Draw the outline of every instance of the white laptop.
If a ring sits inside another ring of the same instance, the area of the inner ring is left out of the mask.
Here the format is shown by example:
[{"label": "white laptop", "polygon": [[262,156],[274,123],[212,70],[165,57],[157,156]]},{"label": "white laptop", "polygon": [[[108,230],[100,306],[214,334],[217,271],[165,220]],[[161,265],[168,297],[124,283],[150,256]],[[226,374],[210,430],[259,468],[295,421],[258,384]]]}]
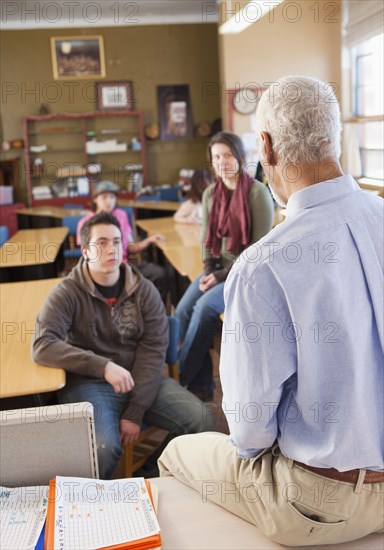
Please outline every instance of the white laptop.
[{"label": "white laptop", "polygon": [[50,480],[58,475],[92,478],[98,478],[98,469],[93,411],[93,405],[88,402],[83,402],[49,406],[0,411],[0,486],[21,486],[48,485]]}]

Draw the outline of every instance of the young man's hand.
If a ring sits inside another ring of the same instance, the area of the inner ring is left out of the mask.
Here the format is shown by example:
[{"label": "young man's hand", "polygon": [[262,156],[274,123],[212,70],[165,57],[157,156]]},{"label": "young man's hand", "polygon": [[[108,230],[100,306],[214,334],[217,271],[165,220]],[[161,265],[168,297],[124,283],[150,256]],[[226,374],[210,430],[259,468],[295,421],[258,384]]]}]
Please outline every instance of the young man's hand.
[{"label": "young man's hand", "polygon": [[111,361],[109,361],[106,366],[104,372],[104,377],[107,382],[113,386],[115,393],[124,393],[128,392],[132,390],[134,386],[134,382],[132,377],[129,371]]},{"label": "young man's hand", "polygon": [[121,419],[120,422],[120,435],[121,445],[125,445],[130,444],[137,440],[139,436],[140,432],[140,426],[132,421]]}]

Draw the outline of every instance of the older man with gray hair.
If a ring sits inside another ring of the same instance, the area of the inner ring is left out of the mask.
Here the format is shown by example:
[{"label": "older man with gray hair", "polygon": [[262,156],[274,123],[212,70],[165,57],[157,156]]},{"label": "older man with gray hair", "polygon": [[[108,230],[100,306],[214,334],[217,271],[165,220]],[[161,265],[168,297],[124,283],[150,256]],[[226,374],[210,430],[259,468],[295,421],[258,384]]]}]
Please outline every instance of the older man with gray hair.
[{"label": "older man with gray hair", "polygon": [[261,161],[276,200],[286,207],[286,220],[245,251],[231,270],[225,286],[225,310],[220,367],[224,410],[229,424],[230,438],[222,434],[208,433],[177,438],[167,448],[159,460],[161,475],[173,475],[211,500],[259,527],[264,534],[280,543],[293,546],[331,544],[353,540],[383,529],[384,462],[383,457],[383,349],[384,345],[383,268],[383,200],[360,189],[352,177],[343,174],[340,164],[340,114],[338,102],[330,85],[309,77],[293,76],[280,79],[263,94],[257,112],[257,128]]}]

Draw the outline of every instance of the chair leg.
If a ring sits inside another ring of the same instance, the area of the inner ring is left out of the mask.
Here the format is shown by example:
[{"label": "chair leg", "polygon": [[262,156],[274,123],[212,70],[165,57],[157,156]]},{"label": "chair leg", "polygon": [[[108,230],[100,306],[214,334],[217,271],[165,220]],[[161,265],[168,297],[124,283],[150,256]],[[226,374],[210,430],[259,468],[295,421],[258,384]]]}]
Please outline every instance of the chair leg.
[{"label": "chair leg", "polygon": [[169,376],[170,378],[174,378],[175,380],[179,380],[179,374],[178,367],[177,363],[172,363],[174,364],[169,364],[168,367]]},{"label": "chair leg", "polygon": [[132,477],[133,472],[134,452],[134,445],[130,444],[132,445],[126,445],[124,448],[124,476],[128,478]]}]

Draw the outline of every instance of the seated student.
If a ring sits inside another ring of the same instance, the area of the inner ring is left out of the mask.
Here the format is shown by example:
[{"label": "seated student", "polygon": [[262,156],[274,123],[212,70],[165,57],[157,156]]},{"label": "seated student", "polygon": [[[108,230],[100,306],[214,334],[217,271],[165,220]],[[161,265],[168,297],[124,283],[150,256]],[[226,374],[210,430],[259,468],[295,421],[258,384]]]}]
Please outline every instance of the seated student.
[{"label": "seated student", "polygon": [[224,311],[224,299],[223,295],[224,283],[233,264],[242,250],[265,235],[272,228],[273,218],[273,202],[269,191],[266,186],[250,177],[245,171],[245,153],[241,138],[230,132],[220,132],[212,138],[208,148],[208,155],[216,176],[216,182],[208,187],[203,193],[203,225],[202,232],[204,263],[205,271],[192,282],[178,304],[175,313],[180,322],[180,333],[181,347],[179,360],[180,382],[202,399],[207,401],[212,400],[214,387],[212,362],[209,349],[219,323],[219,314]]},{"label": "seated student", "polygon": [[215,433],[182,437],[170,443],[159,460],[161,475],[173,475],[214,502],[255,525],[267,536],[286,546],[334,545],[383,531],[384,477],[383,419],[384,415],[383,369],[384,331],[383,304],[384,232],[383,199],[362,191],[352,177],[344,174],[340,165],[340,112],[337,100],[325,83],[309,77],[291,76],[279,80],[261,96],[256,117],[256,128],[262,163],[277,202],[286,207],[286,220],[257,243],[246,250],[232,269],[225,286],[225,320],[220,362],[220,373],[223,390],[223,406],[230,428],[230,437]]},{"label": "seated student", "polygon": [[135,267],[122,262],[122,235],[119,223],[113,215],[103,212],[89,219],[81,231],[81,247],[83,256],[68,276],[50,293],[37,318],[33,349],[33,359],[39,363],[64,369],[67,373],[66,386],[58,392],[59,403],[89,401],[94,405],[96,436],[100,477],[109,479],[122,452],[121,446],[133,442],[138,438],[142,424],[158,427],[170,431],[169,439],[177,435],[212,429],[212,418],[205,418],[202,402],[172,379],[162,375],[168,340],[168,323],[161,297],[151,282],[142,277]]},{"label": "seated student", "polygon": [[[164,239],[162,235],[156,234],[146,238],[141,241],[133,243],[134,239],[133,231],[130,225],[127,215],[125,211],[117,207],[117,194],[120,190],[119,186],[112,182],[108,181],[102,181],[95,185],[95,190],[93,194],[93,203],[94,211],[89,213],[80,220],[77,229],[77,244],[80,245],[80,235],[83,225],[94,215],[104,211],[112,213],[119,221],[123,237],[123,261],[128,261],[130,253],[134,254],[143,251],[148,248],[151,244]],[[144,277],[153,282],[158,289],[164,301],[167,293],[168,287],[166,271],[163,267],[149,262],[134,263]]]},{"label": "seated student", "polygon": [[202,207],[202,195],[207,186],[211,183],[208,171],[203,169],[197,169],[194,173],[191,179],[191,186],[186,196],[186,200],[182,203],[180,205],[174,216],[175,221],[179,223],[192,224],[202,224],[202,216],[203,212]]}]

